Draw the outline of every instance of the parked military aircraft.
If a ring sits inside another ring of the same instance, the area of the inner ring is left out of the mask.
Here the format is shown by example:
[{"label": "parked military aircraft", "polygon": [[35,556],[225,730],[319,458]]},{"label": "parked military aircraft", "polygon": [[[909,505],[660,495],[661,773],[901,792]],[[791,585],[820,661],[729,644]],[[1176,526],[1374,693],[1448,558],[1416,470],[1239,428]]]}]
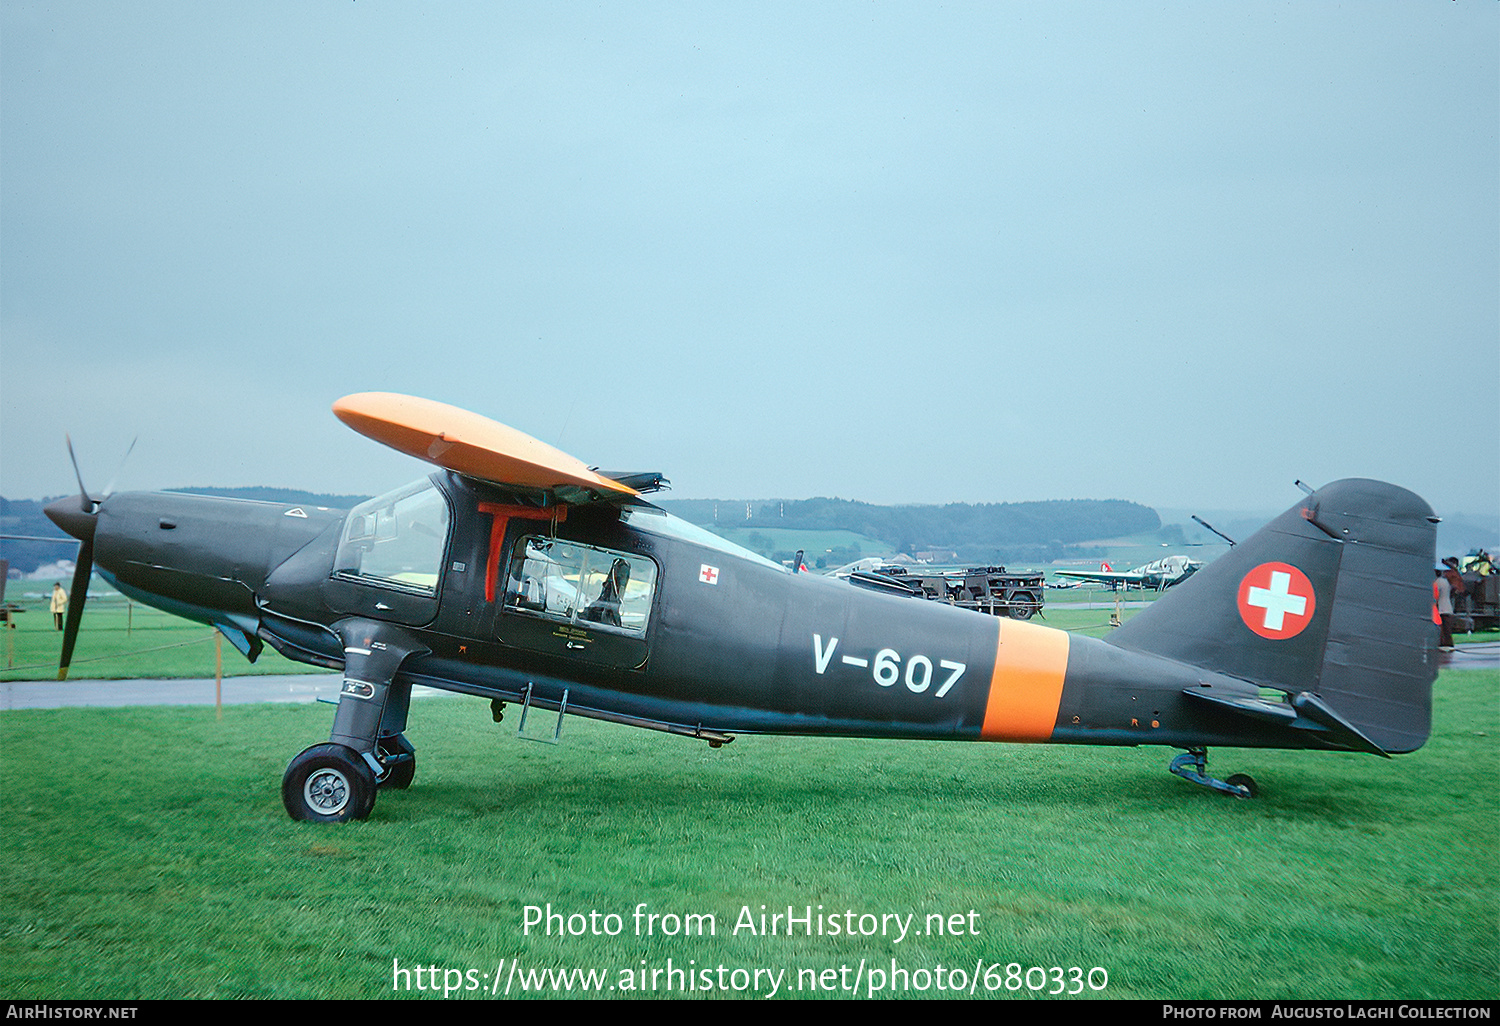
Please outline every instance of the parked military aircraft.
[{"label": "parked military aircraft", "polygon": [[1088,582],[1097,582],[1109,586],[1111,590],[1118,588],[1135,588],[1159,591],[1172,587],[1186,580],[1206,564],[1183,555],[1172,555],[1126,571],[1114,571],[1108,568],[1108,564],[1101,564],[1100,571],[1057,571],[1055,576]]},{"label": "parked military aircraft", "polygon": [[[371,392],[338,401],[334,412],[356,430],[439,468],[416,482],[345,511],[175,494],[80,495],[50,504],[47,515],[80,541],[79,575],[94,565],[121,593],[217,628],[252,661],[267,643],[291,659],[343,671],[343,687],[329,738],[293,757],[282,781],[283,804],[296,819],[332,822],[368,817],[380,789],[409,787],[415,775],[415,749],[406,737],[411,689],[418,684],[490,699],[497,720],[502,703],[569,713],[725,744],[741,733],[1165,746],[1183,749],[1170,768],[1184,778],[1243,798],[1254,794],[1253,780],[1208,776],[1205,751],[1211,745],[1397,753],[1418,749],[1428,736],[1437,639],[1429,618],[1435,517],[1422,499],[1393,485],[1359,479],[1330,483],[1102,640],[792,572],[668,515],[642,497],[666,483],[659,473],[603,473],[508,427],[441,403]],[[66,673],[84,602],[76,580],[59,677]]]}]

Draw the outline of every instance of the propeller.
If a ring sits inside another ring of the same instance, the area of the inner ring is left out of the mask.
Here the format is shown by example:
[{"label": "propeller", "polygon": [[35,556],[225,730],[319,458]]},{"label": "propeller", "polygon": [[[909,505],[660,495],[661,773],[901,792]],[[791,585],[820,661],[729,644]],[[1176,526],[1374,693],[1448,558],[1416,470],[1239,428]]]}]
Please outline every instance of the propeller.
[{"label": "propeller", "polygon": [[[114,478],[102,496],[96,499],[90,495],[85,487],[70,437],[64,435],[78,485],[77,508],[73,508],[74,499],[63,499],[48,505],[44,511],[59,527],[80,541],[64,627],[57,681],[66,679],[77,640],[93,566],[93,547],[98,508],[113,490]],[[134,439],[121,462],[121,469],[136,444]],[[120,475],[117,468],[115,479]]]},{"label": "propeller", "polygon": [[83,513],[93,513],[92,501],[88,495],[86,488],[82,480],[81,473],[71,441],[70,435],[65,434],[65,441],[79,488],[80,508]]},{"label": "propeller", "polygon": [[132,440],[120,462],[114,475],[104,489],[103,498],[106,498],[114,492],[116,484],[123,470],[125,464],[133,450],[138,440],[138,435]]},{"label": "propeller", "polygon": [[92,571],[93,555],[92,537],[81,540],[75,572],[69,594],[70,599],[66,616],[57,679],[61,681],[66,679],[75,646]]}]

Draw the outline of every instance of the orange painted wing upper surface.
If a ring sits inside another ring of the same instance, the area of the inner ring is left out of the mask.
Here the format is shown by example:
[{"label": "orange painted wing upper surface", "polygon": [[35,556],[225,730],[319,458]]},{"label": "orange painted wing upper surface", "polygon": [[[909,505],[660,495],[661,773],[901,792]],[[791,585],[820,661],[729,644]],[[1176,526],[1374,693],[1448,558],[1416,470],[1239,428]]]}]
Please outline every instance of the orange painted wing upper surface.
[{"label": "orange painted wing upper surface", "polygon": [[452,471],[499,484],[544,489],[570,485],[622,496],[637,495],[636,491],[590,470],[582,461],[514,429],[474,413],[439,402],[392,393],[369,393],[346,396],[333,405],[335,415],[354,430],[394,449]]}]

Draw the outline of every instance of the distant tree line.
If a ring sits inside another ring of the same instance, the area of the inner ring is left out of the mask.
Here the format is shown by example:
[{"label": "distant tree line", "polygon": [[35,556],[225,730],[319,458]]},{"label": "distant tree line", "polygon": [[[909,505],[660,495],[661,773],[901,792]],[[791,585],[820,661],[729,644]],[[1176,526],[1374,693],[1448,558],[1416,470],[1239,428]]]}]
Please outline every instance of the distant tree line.
[{"label": "distant tree line", "polygon": [[709,528],[781,528],[805,530],[847,530],[886,542],[893,551],[907,553],[944,549],[957,553],[959,561],[1041,562],[1062,557],[1066,548],[1082,542],[1159,531],[1162,521],[1152,508],[1122,500],[1063,500],[992,504],[955,503],[941,506],[883,506],[834,498],[798,500],[662,500],[658,504],[679,517]]}]

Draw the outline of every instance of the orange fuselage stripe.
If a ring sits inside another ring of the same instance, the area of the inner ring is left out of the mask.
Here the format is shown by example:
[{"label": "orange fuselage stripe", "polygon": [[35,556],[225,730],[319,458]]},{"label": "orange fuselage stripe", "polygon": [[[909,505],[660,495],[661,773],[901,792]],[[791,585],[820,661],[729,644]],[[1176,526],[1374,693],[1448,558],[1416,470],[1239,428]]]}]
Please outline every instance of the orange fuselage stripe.
[{"label": "orange fuselage stripe", "polygon": [[1069,635],[1064,631],[1011,620],[1001,620],[995,665],[989,691],[981,737],[986,740],[1013,741],[1044,741],[1050,738],[1054,730],[1065,678],[1069,651]]}]

